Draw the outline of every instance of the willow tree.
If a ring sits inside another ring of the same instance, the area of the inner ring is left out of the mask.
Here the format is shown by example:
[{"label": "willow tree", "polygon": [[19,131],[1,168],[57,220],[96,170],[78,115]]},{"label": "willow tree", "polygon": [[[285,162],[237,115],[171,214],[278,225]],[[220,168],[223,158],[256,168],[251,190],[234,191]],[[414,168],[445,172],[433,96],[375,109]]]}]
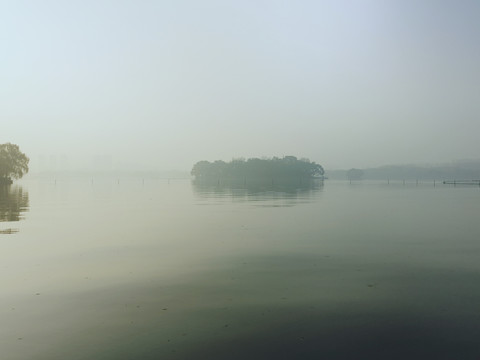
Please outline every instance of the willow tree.
[{"label": "willow tree", "polygon": [[0,184],[10,184],[13,182],[12,179],[18,179],[28,172],[28,168],[29,158],[25,154],[21,152],[18,145],[9,143],[0,144]]}]

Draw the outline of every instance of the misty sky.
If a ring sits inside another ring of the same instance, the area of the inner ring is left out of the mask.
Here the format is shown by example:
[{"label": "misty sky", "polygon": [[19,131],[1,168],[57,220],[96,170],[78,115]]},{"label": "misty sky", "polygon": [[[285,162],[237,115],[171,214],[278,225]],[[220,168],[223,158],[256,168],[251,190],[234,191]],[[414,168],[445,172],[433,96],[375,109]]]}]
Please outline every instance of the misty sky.
[{"label": "misty sky", "polygon": [[223,1],[181,1],[42,1],[0,0],[0,143],[14,142],[30,157],[33,170],[43,158],[60,157],[72,168],[88,166],[98,156],[111,157],[113,166],[141,169],[190,169],[195,161],[249,157],[294,155],[309,158],[329,168],[364,167],[395,163],[431,163],[480,157],[480,1],[423,1],[409,0],[387,1]]}]

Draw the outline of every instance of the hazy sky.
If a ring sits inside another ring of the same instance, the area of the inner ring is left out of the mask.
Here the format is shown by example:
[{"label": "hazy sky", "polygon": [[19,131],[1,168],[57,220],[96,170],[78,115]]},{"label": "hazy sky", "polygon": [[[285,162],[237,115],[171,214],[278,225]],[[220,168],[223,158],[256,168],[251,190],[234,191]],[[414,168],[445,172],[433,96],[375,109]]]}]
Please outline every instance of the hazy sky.
[{"label": "hazy sky", "polygon": [[69,167],[87,166],[95,155],[111,155],[114,166],[162,169],[190,169],[195,161],[249,157],[294,155],[309,158],[329,168],[367,167],[390,163],[446,162],[455,159],[480,158],[480,0],[424,1],[417,0],[379,1],[245,1],[178,1],[42,1],[0,0],[0,143],[14,142],[30,156],[33,170],[43,157],[68,157]]}]

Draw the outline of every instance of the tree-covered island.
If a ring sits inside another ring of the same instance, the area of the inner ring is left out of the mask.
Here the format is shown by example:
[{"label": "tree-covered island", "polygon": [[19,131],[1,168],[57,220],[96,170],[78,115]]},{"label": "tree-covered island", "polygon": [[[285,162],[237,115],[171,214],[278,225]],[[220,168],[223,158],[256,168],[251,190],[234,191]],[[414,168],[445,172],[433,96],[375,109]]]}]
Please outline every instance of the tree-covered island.
[{"label": "tree-covered island", "polygon": [[282,158],[274,157],[270,159],[251,158],[247,160],[243,159],[234,159],[229,162],[218,160],[213,162],[205,161],[200,161],[195,164],[191,171],[191,175],[197,180],[215,181],[220,180],[248,180],[252,179],[259,180],[273,180],[277,179],[288,180],[323,178],[324,170],[322,166],[306,159],[298,159],[294,156],[286,156]]}]

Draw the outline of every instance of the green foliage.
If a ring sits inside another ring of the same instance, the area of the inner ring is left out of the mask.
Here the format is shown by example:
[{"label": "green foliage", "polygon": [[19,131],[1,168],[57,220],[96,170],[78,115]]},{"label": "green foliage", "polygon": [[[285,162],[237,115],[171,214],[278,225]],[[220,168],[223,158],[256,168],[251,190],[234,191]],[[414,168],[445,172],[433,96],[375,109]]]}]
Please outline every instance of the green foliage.
[{"label": "green foliage", "polygon": [[193,167],[191,173],[197,180],[203,179],[206,180],[232,179],[276,179],[280,178],[285,179],[323,177],[324,171],[322,166],[306,159],[299,160],[293,156],[286,156],[282,158],[263,159],[253,158],[247,160],[241,159],[235,159],[228,163],[220,160],[212,162],[204,161],[197,162]]},{"label": "green foliage", "polygon": [[28,172],[28,168],[29,158],[25,154],[21,152],[18,145],[13,144],[9,143],[0,144],[0,184],[8,184],[12,183],[12,179],[18,179]]}]

